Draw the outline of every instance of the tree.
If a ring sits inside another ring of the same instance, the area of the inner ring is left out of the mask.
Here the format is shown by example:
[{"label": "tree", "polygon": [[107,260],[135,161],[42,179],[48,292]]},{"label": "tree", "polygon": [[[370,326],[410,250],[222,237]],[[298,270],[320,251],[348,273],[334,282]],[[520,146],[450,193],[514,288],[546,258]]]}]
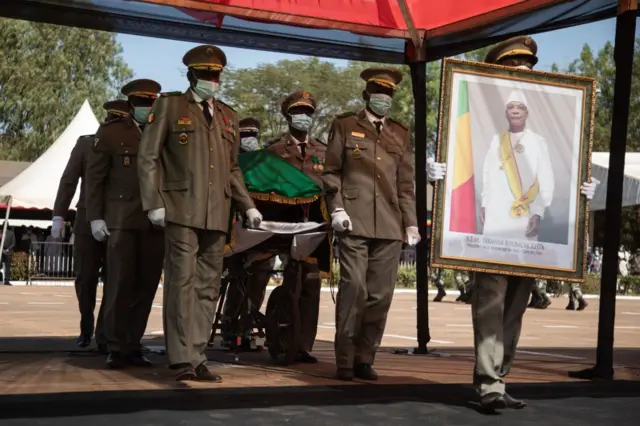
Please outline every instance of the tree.
[{"label": "tree", "polygon": [[[608,41],[595,55],[591,48],[585,44],[582,49],[580,57],[573,61],[562,72],[592,77],[596,79],[597,89],[593,147],[594,151],[609,151],[615,77],[614,44]],[[627,147],[627,152],[640,151],[640,39],[637,39],[635,45],[633,74],[630,98],[630,108]],[[621,241],[627,248],[640,248],[640,206],[623,207],[622,218]],[[594,245],[601,246],[606,234],[604,227],[605,212],[598,212],[595,216],[595,238]],[[554,64],[552,69],[560,71],[560,67]]]},{"label": "tree", "polygon": [[317,104],[313,125],[310,133],[315,137],[324,138],[335,115],[350,109],[358,96],[359,84],[351,77],[349,68],[341,68],[330,62],[322,61],[317,58],[305,58],[298,60],[283,60],[273,64],[264,64],[254,68],[225,70],[221,88],[222,98],[235,108],[241,117],[255,117],[261,121],[263,142],[269,141],[287,130],[286,120],[281,113],[281,104],[286,96],[296,91],[307,91],[315,97]]},{"label": "tree", "polygon": [[0,56],[2,63],[0,70],[0,158],[12,160],[33,161],[47,149],[67,126],[84,101],[88,98],[98,118],[104,118],[103,103],[118,96],[118,90],[125,81],[131,78],[133,74],[121,57],[122,47],[115,41],[115,34],[110,33],[9,19],[0,19]]}]

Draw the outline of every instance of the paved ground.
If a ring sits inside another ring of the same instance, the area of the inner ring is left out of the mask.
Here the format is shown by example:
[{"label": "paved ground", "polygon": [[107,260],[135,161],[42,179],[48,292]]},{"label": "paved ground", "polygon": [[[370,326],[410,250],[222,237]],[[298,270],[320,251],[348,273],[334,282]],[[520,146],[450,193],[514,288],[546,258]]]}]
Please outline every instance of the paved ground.
[{"label": "paved ground", "polygon": [[[296,366],[285,369],[271,366],[266,353],[242,354],[238,364],[226,351],[212,350],[209,355],[213,365],[226,379],[220,386],[191,385],[179,387],[162,366],[166,361],[162,355],[151,356],[158,367],[148,370],[104,371],[102,357],[73,347],[78,318],[73,289],[68,287],[0,287],[0,424],[17,425],[121,424],[128,425],[202,425],[230,424],[387,425],[393,422],[405,424],[481,425],[546,423],[564,425],[572,421],[579,425],[637,424],[640,404],[640,301],[620,300],[617,306],[616,347],[615,357],[617,381],[601,383],[574,382],[565,373],[592,366],[595,353],[597,326],[597,299],[583,312],[565,312],[566,299],[557,299],[546,311],[530,310],[526,315],[519,356],[511,375],[509,389],[516,396],[527,399],[530,405],[526,410],[490,417],[478,415],[469,382],[473,366],[472,335],[468,306],[451,303],[430,304],[432,347],[438,349],[439,357],[393,355],[394,348],[413,346],[415,341],[415,295],[400,292],[395,297],[381,351],[376,363],[382,379],[375,384],[356,383],[345,385],[332,379],[333,372],[332,345],[334,306],[329,292],[323,292],[318,342],[315,351],[321,362],[313,366]],[[161,299],[159,293],[149,324],[147,345],[161,344]]]}]

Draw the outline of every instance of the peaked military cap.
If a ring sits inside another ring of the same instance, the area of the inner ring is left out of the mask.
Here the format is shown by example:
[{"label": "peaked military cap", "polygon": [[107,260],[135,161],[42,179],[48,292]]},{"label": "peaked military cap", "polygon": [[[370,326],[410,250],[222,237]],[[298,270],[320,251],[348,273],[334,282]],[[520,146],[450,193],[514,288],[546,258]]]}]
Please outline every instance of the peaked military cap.
[{"label": "peaked military cap", "polygon": [[220,71],[226,66],[227,62],[226,56],[222,50],[216,46],[210,45],[201,45],[190,50],[183,56],[183,62],[186,66],[197,70]]},{"label": "peaked military cap", "polygon": [[250,116],[239,121],[239,132],[259,132],[261,127],[259,120]]},{"label": "peaked military cap", "polygon": [[286,116],[288,112],[291,108],[298,106],[306,106],[312,108],[315,112],[316,106],[316,101],[314,97],[308,92],[304,91],[299,91],[291,94],[286,97],[282,103],[281,108],[281,113]]},{"label": "peaked military cap", "polygon": [[112,100],[104,103],[103,108],[108,112],[106,113],[121,116],[126,116],[130,114],[130,106],[127,100]]},{"label": "peaked military cap", "polygon": [[402,73],[395,68],[387,67],[372,67],[366,69],[361,72],[360,76],[366,83],[374,83],[384,87],[390,88],[395,90],[396,86],[402,81]]},{"label": "peaked military cap", "polygon": [[134,96],[153,99],[157,98],[158,94],[161,90],[161,85],[154,80],[146,79],[138,79],[129,82],[122,87],[121,92],[124,95],[128,97]]},{"label": "peaked military cap", "polygon": [[516,37],[513,37],[498,44],[488,52],[484,62],[495,64],[499,64],[507,58],[518,57],[525,57],[534,65],[538,62],[537,53],[537,44],[530,36],[520,36]]}]

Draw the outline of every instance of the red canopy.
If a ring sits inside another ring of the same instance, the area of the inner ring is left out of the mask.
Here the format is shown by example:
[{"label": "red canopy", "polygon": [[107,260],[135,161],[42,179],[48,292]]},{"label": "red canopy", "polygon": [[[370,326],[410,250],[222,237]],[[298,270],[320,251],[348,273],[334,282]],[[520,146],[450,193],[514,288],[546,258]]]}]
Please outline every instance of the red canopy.
[{"label": "red canopy", "polygon": [[[197,11],[206,11],[267,22],[327,29],[340,29],[368,35],[408,38],[407,27],[398,1],[394,0],[142,0],[146,2],[173,6],[192,10],[194,18]],[[517,15],[530,10],[548,6],[563,2],[558,0],[471,0],[464,2],[452,1],[406,0],[407,6],[416,28],[423,33],[442,35],[480,25],[489,25],[498,20]]]},{"label": "red canopy", "polygon": [[[406,41],[411,39],[399,0],[88,0],[13,0],[0,2],[0,16],[147,36],[262,50],[364,61],[399,63],[405,62]],[[427,60],[434,60],[468,51],[517,34],[531,34],[614,17],[618,0],[404,0],[419,37],[426,40]]]}]

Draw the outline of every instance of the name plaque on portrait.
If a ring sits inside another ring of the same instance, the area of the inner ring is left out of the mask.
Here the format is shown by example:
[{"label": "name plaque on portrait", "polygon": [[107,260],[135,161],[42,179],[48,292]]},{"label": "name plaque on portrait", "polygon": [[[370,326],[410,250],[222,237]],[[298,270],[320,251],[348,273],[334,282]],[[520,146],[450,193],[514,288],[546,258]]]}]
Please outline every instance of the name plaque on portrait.
[{"label": "name plaque on portrait", "polygon": [[574,281],[583,281],[586,276],[586,241],[588,218],[588,202],[580,192],[581,183],[589,180],[595,100],[595,80],[586,77],[548,73],[446,58],[444,62],[437,155],[438,161],[446,163],[447,173],[444,180],[435,184],[434,216],[431,253],[431,263],[435,267]]}]

